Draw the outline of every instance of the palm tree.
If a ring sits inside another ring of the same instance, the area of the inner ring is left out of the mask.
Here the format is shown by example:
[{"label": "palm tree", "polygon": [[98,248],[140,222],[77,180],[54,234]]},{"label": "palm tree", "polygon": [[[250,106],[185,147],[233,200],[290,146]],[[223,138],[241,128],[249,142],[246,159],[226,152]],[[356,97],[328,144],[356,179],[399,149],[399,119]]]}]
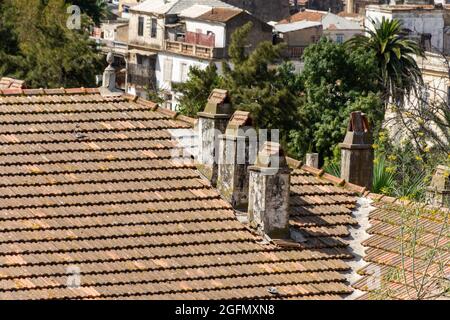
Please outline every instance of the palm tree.
[{"label": "palm tree", "polygon": [[346,46],[351,50],[359,48],[363,48],[367,50],[371,50],[375,53],[380,72],[380,78],[386,107],[390,99],[398,101],[402,101],[405,94],[409,94],[413,90],[415,90],[417,84],[422,85],[423,81],[421,72],[414,58],[414,55],[424,56],[424,52],[417,42],[407,38],[402,35],[402,23],[396,19],[390,20],[383,17],[381,22],[372,20],[373,30],[366,27],[366,35],[357,35],[347,41]]}]

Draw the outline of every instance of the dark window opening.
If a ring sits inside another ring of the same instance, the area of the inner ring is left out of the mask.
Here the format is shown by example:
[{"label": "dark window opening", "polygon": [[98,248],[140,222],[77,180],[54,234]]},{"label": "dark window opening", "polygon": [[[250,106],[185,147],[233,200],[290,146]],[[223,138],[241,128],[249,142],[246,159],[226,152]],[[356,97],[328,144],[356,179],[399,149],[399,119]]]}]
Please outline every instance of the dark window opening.
[{"label": "dark window opening", "polygon": [[139,17],[138,24],[138,36],[143,36],[144,34],[144,17]]},{"label": "dark window opening", "polygon": [[153,18],[151,20],[151,38],[156,38],[157,34],[157,19]]}]

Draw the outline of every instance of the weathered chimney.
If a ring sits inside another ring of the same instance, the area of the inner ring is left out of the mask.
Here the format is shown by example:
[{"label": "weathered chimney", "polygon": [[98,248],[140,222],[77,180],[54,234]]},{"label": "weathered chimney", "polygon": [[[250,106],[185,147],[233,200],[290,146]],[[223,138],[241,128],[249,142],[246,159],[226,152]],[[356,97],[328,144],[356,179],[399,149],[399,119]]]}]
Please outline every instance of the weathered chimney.
[{"label": "weathered chimney", "polygon": [[114,56],[112,52],[109,52],[107,55],[106,60],[108,64],[104,71],[102,81],[102,85],[100,88],[100,94],[103,96],[114,96],[121,95],[122,91],[118,90],[116,87],[116,73],[115,75],[116,70],[115,69],[112,65],[114,61]]},{"label": "weathered chimney", "polygon": [[437,167],[437,168],[432,178],[431,184],[427,189],[426,195],[429,202],[433,205],[437,206],[450,207],[450,167],[441,165]]},{"label": "weathered chimney", "polygon": [[346,12],[350,14],[354,13],[354,0],[347,0],[346,5]]},{"label": "weathered chimney", "polygon": [[231,115],[231,106],[228,93],[226,90],[214,89],[210,95],[204,111],[198,113],[199,121],[199,138],[198,169],[205,177],[209,179],[212,185],[216,186],[217,182],[218,168],[218,163],[219,135],[224,133],[229,119]]},{"label": "weathered chimney", "polygon": [[217,187],[225,199],[233,205],[234,209],[247,210],[248,202],[248,165],[253,162],[256,157],[257,147],[257,136],[256,131],[252,126],[252,120],[249,112],[241,111],[236,111],[228,124],[225,134],[219,137],[220,141],[218,171],[218,180]]},{"label": "weathered chimney", "polygon": [[372,187],[373,171],[373,166],[374,154],[372,144],[372,138],[367,117],[363,113],[359,112],[352,112],[350,116],[350,121],[346,135],[343,143],[340,144],[341,152],[341,178],[345,179],[347,182],[366,187],[369,191]]},{"label": "weathered chimney", "polygon": [[249,199],[248,212],[250,224],[254,226],[272,238],[279,239],[289,237],[289,206],[290,184],[290,171],[283,151],[278,143],[266,142],[258,155],[255,165],[249,167]]},{"label": "weathered chimney", "polygon": [[319,154],[317,153],[307,153],[306,156],[306,165],[315,168],[319,168]]}]

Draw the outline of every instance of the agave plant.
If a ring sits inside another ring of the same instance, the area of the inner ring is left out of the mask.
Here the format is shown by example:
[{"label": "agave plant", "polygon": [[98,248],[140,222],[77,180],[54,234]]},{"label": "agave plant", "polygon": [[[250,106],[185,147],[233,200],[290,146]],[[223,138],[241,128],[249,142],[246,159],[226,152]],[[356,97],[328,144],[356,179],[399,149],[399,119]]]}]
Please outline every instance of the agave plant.
[{"label": "agave plant", "polygon": [[393,172],[389,170],[386,161],[384,157],[378,157],[374,163],[373,179],[373,183],[372,190],[374,193],[391,194],[394,189],[395,185],[395,176]]}]

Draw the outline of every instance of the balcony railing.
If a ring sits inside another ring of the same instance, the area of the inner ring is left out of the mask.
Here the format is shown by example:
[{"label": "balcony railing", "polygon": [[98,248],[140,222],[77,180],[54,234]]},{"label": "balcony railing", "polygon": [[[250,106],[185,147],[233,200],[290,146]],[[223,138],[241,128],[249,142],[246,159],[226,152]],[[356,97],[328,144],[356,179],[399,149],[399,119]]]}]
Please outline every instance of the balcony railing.
[{"label": "balcony railing", "polygon": [[143,87],[153,88],[155,85],[155,75],[154,70],[153,70],[148,66],[146,67],[141,65],[133,64],[128,64],[128,81],[129,83]]},{"label": "balcony railing", "polygon": [[306,47],[307,46],[292,46],[288,47],[288,57],[291,58],[301,58],[303,54]]},{"label": "balcony railing", "polygon": [[208,59],[216,58],[220,58],[223,52],[223,48],[216,48],[195,44],[185,42],[165,40],[165,50],[170,52],[177,53],[190,56],[203,58]]}]

